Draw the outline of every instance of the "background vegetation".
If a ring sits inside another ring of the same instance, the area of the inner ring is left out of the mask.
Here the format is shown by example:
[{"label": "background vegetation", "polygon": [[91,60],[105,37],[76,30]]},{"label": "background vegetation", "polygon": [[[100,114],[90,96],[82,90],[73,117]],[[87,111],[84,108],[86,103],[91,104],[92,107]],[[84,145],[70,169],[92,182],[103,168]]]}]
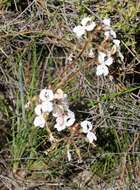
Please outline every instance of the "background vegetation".
[{"label": "background vegetation", "polygon": [[[25,1],[19,0],[1,0],[0,3],[0,135],[0,189],[25,189],[29,190],[34,189],[99,189],[140,189],[140,89],[140,26],[139,28],[140,5],[139,1],[127,0],[118,1],[110,0],[106,1],[86,0],[75,0],[69,1],[65,0],[52,0],[48,1],[42,0]],[[33,127],[33,107],[29,110],[25,110],[25,104],[40,92],[41,89],[50,85],[55,89],[60,88],[64,90],[68,95],[71,109],[76,113],[76,116],[79,120],[89,118],[94,125],[98,139],[95,146],[91,145],[78,138],[75,133],[72,140],[69,144],[71,149],[72,159],[69,163],[67,160],[67,144],[68,136],[53,132],[56,137],[61,140],[53,144],[49,143],[47,130]],[[80,22],[81,18],[89,15],[95,17],[95,19],[111,18],[112,24],[114,29],[117,33],[117,37],[121,40],[121,50],[124,56],[124,62],[115,62],[113,70],[109,77],[97,77],[95,73],[95,64],[88,59],[85,54],[79,56],[76,63],[69,66],[67,61],[70,54],[77,56],[81,49],[81,45],[72,32],[73,27]]]}]

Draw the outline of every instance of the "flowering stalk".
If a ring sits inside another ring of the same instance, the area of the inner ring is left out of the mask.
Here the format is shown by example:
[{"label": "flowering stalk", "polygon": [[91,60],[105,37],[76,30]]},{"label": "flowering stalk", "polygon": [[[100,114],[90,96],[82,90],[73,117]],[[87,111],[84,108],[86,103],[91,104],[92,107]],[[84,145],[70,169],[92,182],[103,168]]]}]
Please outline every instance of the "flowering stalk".
[{"label": "flowering stalk", "polygon": [[[82,41],[84,38],[84,45],[82,49],[78,55],[73,60],[73,56],[70,56],[70,62],[67,67],[72,68],[70,73],[63,79],[63,76],[61,81],[56,87],[55,93],[51,88],[45,88],[41,90],[39,95],[37,99],[38,99],[37,104],[34,110],[35,114],[34,122],[34,126],[42,128],[46,127],[50,138],[50,142],[56,142],[56,140],[53,136],[53,134],[47,122],[51,114],[51,118],[55,121],[53,128],[55,132],[55,130],[59,133],[65,130],[70,129],[70,133],[75,126],[79,126],[78,127],[75,132],[82,133],[86,136],[86,140],[90,143],[94,144],[97,139],[96,135],[93,131],[93,126],[91,122],[86,120],[80,122],[76,122],[76,117],[74,112],[70,110],[68,100],[68,95],[63,92],[59,87],[67,81],[71,80],[79,73],[82,68],[87,68],[93,64],[93,63],[97,64],[96,71],[96,76],[102,76],[100,75],[107,76],[109,73],[109,67],[113,64],[114,60],[114,54],[118,54],[119,57],[123,58],[123,57],[120,51],[120,40],[118,40],[115,31],[111,27],[110,23],[110,19],[103,19],[100,23],[93,21],[91,17],[84,17],[79,25],[74,27],[73,31],[78,39],[78,40]],[[81,66],[81,68],[76,68],[75,65],[76,62],[81,56],[86,50],[88,53],[87,57],[90,58],[89,62]],[[99,38],[99,45],[95,43],[93,44],[94,39],[93,35],[99,34],[99,32],[104,32],[103,35],[104,37],[102,41]],[[69,162],[71,159],[71,153],[68,144],[67,146],[67,155]],[[76,147],[76,151],[80,159],[80,150]],[[65,70],[62,74],[62,77],[65,72]],[[94,58],[94,63],[93,61]]]},{"label": "flowering stalk", "polygon": [[[96,33],[96,29],[100,28],[101,29],[99,30],[104,31],[104,38],[103,42],[105,42],[108,46],[109,48],[109,43],[113,43],[113,45],[112,50],[105,49],[104,51],[100,51],[98,48],[98,60],[97,58],[98,65],[96,69],[96,75],[99,76],[101,75],[106,76],[109,74],[109,69],[108,67],[112,64],[114,60],[112,56],[110,56],[116,53],[117,53],[119,57],[123,60],[123,56],[120,51],[120,40],[119,40],[116,38],[117,36],[115,32],[111,27],[111,20],[109,19],[100,20],[100,23],[101,24],[93,22],[91,17],[86,17],[82,19],[81,24],[82,25],[75,26],[73,29],[73,31],[78,39],[82,39],[85,36],[89,37],[88,36],[89,33],[93,35]],[[92,48],[91,50],[90,48],[89,53],[90,58],[94,58],[94,54]],[[101,50],[103,47],[104,46],[101,46]],[[102,42],[101,45],[103,44]],[[91,55],[92,52],[92,57]],[[100,24],[100,27],[99,26]],[[92,41],[91,42],[92,44]]]},{"label": "flowering stalk", "polygon": [[[56,139],[54,138],[52,133],[48,125],[47,121],[49,117],[50,113],[52,115],[55,121],[54,129],[55,129],[59,132],[60,132],[67,129],[68,128],[73,128],[74,126],[78,126],[78,131],[80,132],[79,130],[80,128],[78,123],[76,123],[76,120],[74,112],[72,112],[69,108],[69,106],[67,98],[67,94],[64,93],[61,89],[57,89],[55,93],[50,89],[45,89],[47,88],[43,89],[42,89],[37,99],[38,104],[36,106],[34,110],[36,115],[34,119],[34,126],[42,128],[46,127],[45,128],[47,129],[50,139],[51,142],[56,142]],[[86,137],[89,142],[92,143],[97,140],[97,139],[96,135],[92,132],[92,124],[88,121],[84,120],[86,121],[81,122],[80,125],[82,129],[81,131],[82,133],[86,133]]]}]

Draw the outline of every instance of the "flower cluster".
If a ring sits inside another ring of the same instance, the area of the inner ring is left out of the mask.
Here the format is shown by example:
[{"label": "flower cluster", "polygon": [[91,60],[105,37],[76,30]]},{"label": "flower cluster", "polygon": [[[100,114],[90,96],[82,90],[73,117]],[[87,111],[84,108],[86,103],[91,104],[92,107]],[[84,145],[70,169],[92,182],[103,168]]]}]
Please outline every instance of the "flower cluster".
[{"label": "flower cluster", "polygon": [[113,58],[112,57],[107,55],[103,52],[98,52],[98,60],[99,64],[96,69],[96,75],[98,76],[102,75],[107,76],[109,73],[108,66],[110,66],[113,62]]},{"label": "flower cluster", "polygon": [[73,32],[76,34],[77,38],[81,38],[85,33],[89,31],[94,31],[92,30],[96,27],[96,23],[92,21],[92,18],[88,17],[86,17],[82,19],[81,24],[81,25],[76,26],[73,28]]},{"label": "flower cluster", "polygon": [[[87,32],[91,32],[96,31],[96,27],[98,31],[98,29],[99,25],[101,28],[100,32],[104,31],[104,42],[110,43],[113,44],[112,50],[105,49],[104,51],[98,50],[98,65],[96,69],[96,75],[99,76],[101,75],[106,76],[109,74],[109,69],[108,67],[112,64],[114,60],[112,56],[113,54],[118,53],[118,55],[123,61],[123,56],[120,51],[120,40],[117,39],[117,37],[116,32],[112,29],[111,24],[111,20],[109,19],[105,19],[97,23],[93,22],[91,17],[86,17],[82,19],[81,24],[73,28],[73,32],[75,33],[77,38],[81,38]],[[92,48],[89,52],[89,56],[90,58],[94,58],[94,53]]]},{"label": "flower cluster", "polygon": [[52,114],[55,118],[56,119],[56,123],[54,127],[59,131],[61,131],[67,127],[71,126],[74,124],[75,120],[75,115],[69,108],[67,100],[67,95],[63,93],[64,92],[60,89],[57,90],[56,93],[52,93],[54,92],[50,89],[42,89],[39,95],[39,102],[40,102],[35,108],[35,112],[36,116],[34,120],[34,125],[38,127],[44,127],[46,123],[45,120],[45,116],[52,112]]},{"label": "flower cluster", "polygon": [[80,123],[82,124],[80,124],[82,128],[82,132],[86,134],[87,134],[87,138],[90,143],[94,142],[92,141],[95,140],[96,142],[97,138],[96,135],[91,131],[93,127],[93,125],[91,124],[92,123],[86,120],[82,122]]},{"label": "flower cluster", "polygon": [[34,124],[35,126],[43,128],[44,127],[46,123],[45,118],[45,114],[50,114],[48,113],[52,112],[53,108],[53,104],[52,102],[54,98],[54,94],[53,94],[52,90],[48,89],[45,89],[41,90],[41,91],[39,95],[39,103],[35,108],[35,112],[36,116],[34,120]]},{"label": "flower cluster", "polygon": [[[43,89],[42,89],[39,95],[39,102],[36,106],[34,111],[35,111],[36,116],[34,120],[34,125],[41,128],[45,127],[46,124],[47,126],[47,120],[46,118],[50,115],[48,114],[52,113],[52,115],[55,119],[55,123],[54,128],[59,132],[74,125],[76,119],[75,118],[75,114],[69,108],[67,97],[67,93],[66,95],[61,89],[56,90],[55,94],[51,89],[45,89],[47,88]],[[97,139],[95,135],[91,130],[92,130],[92,124],[88,121],[84,120],[86,121],[81,122],[80,126],[82,127],[82,132],[87,134],[87,138],[91,144],[94,140],[98,140]]]},{"label": "flower cluster", "polygon": [[102,22],[103,27],[105,32],[104,33],[105,37],[108,38],[114,38],[115,40],[116,36],[116,33],[115,32],[111,27],[111,20],[109,19],[104,19]]},{"label": "flower cluster", "polygon": [[[111,57],[111,53],[110,52],[107,54],[103,52],[99,51],[98,54],[98,62],[99,64],[96,69],[96,75],[98,76],[102,75],[107,76],[109,73],[108,65],[109,67],[113,62],[113,57]],[[113,44],[113,47],[115,54],[118,50],[119,55],[121,55],[120,50],[120,40],[116,39],[117,36],[115,31],[111,28],[111,24],[110,26],[111,20],[109,19],[104,19],[102,22],[102,26],[105,32],[104,31],[105,40],[112,40]]]}]

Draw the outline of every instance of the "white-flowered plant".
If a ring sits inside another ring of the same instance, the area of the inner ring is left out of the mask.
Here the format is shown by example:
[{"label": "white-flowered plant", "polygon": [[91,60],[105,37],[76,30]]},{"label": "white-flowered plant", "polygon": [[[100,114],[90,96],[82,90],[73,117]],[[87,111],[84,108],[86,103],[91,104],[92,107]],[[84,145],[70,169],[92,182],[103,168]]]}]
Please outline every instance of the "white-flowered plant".
[{"label": "white-flowered plant", "polygon": [[[76,121],[75,114],[75,113],[70,110],[67,98],[67,94],[66,94],[60,89],[56,90],[55,94],[51,89],[47,89],[45,88],[40,91],[38,103],[35,108],[34,111],[36,116],[33,123],[36,127],[45,128],[43,127],[47,126],[47,119],[45,118],[48,118],[49,114],[53,114],[52,115],[55,121],[54,128],[55,129],[59,132],[60,132],[68,128],[73,126]],[[89,142],[92,143],[97,140],[97,138],[95,134],[92,131],[93,126],[92,126],[91,122],[84,120],[86,121],[81,122],[80,124],[83,133],[86,133],[86,136]]]},{"label": "white-flowered plant", "polygon": [[38,115],[40,116],[36,116],[34,120],[34,125],[41,128],[44,128],[46,122],[43,116],[44,115]]},{"label": "white-flowered plant", "polygon": [[118,54],[118,55],[123,62],[124,58],[124,57],[121,52],[120,44],[120,40],[116,39],[113,40],[114,45],[115,46],[113,46],[115,50]]},{"label": "white-flowered plant", "polygon": [[82,129],[82,132],[87,134],[87,138],[90,143],[92,143],[92,142],[97,140],[97,137],[96,136],[92,131],[93,126],[92,123],[86,120],[84,121],[82,121],[80,125],[81,125]]},{"label": "white-flowered plant", "polygon": [[75,116],[74,112],[73,112],[69,110],[68,109],[66,114],[63,114],[57,117],[56,119],[56,123],[54,127],[55,128],[59,131],[61,131],[67,128],[68,127],[72,126],[74,124],[75,120]]},{"label": "white-flowered plant", "polygon": [[35,126],[43,128],[45,125],[46,124],[45,119],[45,113],[49,114],[49,113],[53,111],[53,102],[52,102],[54,98],[54,95],[52,90],[48,89],[45,89],[41,90],[41,91],[39,95],[39,103],[37,106],[36,104],[35,111],[36,116],[34,120],[34,124]]},{"label": "white-flowered plant", "polygon": [[[74,127],[78,126],[78,130],[77,137],[80,133],[80,137],[84,135],[81,132],[85,134],[87,139],[90,144],[97,140],[96,135],[93,130],[93,126],[91,122],[86,120],[82,121],[83,122],[76,121],[76,117],[74,112],[70,110],[68,100],[68,95],[64,93],[60,88],[55,91],[49,88],[43,88],[40,92],[36,102],[37,104],[34,109],[35,117],[33,122],[34,126],[42,128],[46,127],[50,136],[50,142],[56,141],[48,126],[49,124],[48,119],[50,115],[53,122],[53,129],[60,133],[65,130],[71,132]],[[113,64],[114,60],[114,55],[117,54],[123,61],[123,56],[121,53],[120,42],[117,38],[116,32],[112,29],[111,24],[111,19],[105,19],[99,22],[95,23],[91,17],[86,17],[81,20],[80,25],[73,27],[73,31],[78,39],[86,35],[86,42],[87,46],[82,46],[84,47],[81,52],[80,55],[86,50],[88,59],[94,59],[97,64],[96,71],[96,76],[102,76],[100,75],[107,76],[109,73],[109,67]],[[71,153],[68,145],[67,150],[67,155],[69,162],[71,159]],[[73,52],[68,58],[68,62],[72,63],[74,57]],[[24,106],[27,108],[29,108],[31,104],[31,101]],[[101,38],[99,40],[97,35],[101,33]],[[98,43],[97,45],[96,47],[96,43]],[[73,138],[73,132],[72,135]],[[95,44],[94,42],[95,39]],[[84,41],[79,41],[82,42]]]},{"label": "white-flowered plant", "polygon": [[92,18],[90,17],[86,17],[82,19],[81,24],[81,25],[76,26],[73,28],[73,32],[75,33],[77,38],[80,38],[87,32],[93,31],[96,26],[96,24],[93,20],[92,22]]},{"label": "white-flowered plant", "polygon": [[107,29],[110,29],[111,22],[112,21],[108,18],[105,19],[104,18],[102,22],[105,27],[107,27]]},{"label": "white-flowered plant", "polygon": [[[101,27],[100,31],[103,32],[104,37],[103,41],[107,43],[108,43],[108,47],[110,47],[112,43],[113,45],[112,50],[110,49],[106,49],[105,47],[105,52],[98,49],[98,55],[97,59],[98,63],[96,70],[96,75],[99,76],[101,75],[106,76],[109,74],[109,66],[113,63],[113,59],[115,59],[111,56],[114,55],[116,53],[120,58],[123,62],[123,55],[121,54],[120,47],[120,40],[117,39],[117,35],[115,31],[112,29],[111,24],[111,20],[110,18],[106,18],[97,23],[93,21],[91,17],[86,17],[82,19],[81,24],[73,28],[73,32],[75,33],[77,38],[81,38],[86,32],[91,31],[96,31],[96,27],[97,25],[97,29],[99,25]],[[88,50],[88,57],[94,59],[95,57],[96,52],[94,53],[92,46],[90,50]],[[94,34],[97,35],[97,33]],[[91,41],[90,43],[92,43]]]},{"label": "white-flowered plant", "polygon": [[113,58],[111,56],[107,56],[106,54],[102,52],[98,52],[98,60],[99,64],[96,69],[96,75],[98,76],[102,75],[107,76],[109,72],[108,66],[110,66],[113,62]]},{"label": "white-flowered plant", "polygon": [[104,29],[105,30],[104,35],[108,38],[116,38],[117,36],[116,37],[116,33],[111,27],[111,20],[107,18],[108,19],[104,19],[102,22]]},{"label": "white-flowered plant", "polygon": [[69,110],[69,108],[67,100],[67,95],[63,93],[64,92],[60,89],[57,90],[56,93],[52,93],[54,92],[50,89],[42,89],[39,95],[39,104],[35,107],[35,111],[36,117],[34,121],[34,125],[38,127],[43,127],[45,126],[44,117],[45,114],[48,114],[52,112],[52,113],[56,120],[55,128],[59,131],[60,131],[72,125],[75,121],[75,116],[73,112]]},{"label": "white-flowered plant", "polygon": [[54,99],[54,95],[52,90],[48,89],[45,89],[41,90],[41,91],[39,95],[40,100],[43,102],[48,101],[46,102],[51,101]]}]

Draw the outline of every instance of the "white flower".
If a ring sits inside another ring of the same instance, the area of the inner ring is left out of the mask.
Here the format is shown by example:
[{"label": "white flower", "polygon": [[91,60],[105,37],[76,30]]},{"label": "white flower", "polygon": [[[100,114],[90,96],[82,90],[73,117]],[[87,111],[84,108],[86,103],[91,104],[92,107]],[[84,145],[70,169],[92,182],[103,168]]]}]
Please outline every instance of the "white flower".
[{"label": "white flower", "polygon": [[110,19],[104,19],[102,22],[105,27],[105,31],[104,36],[105,34],[106,38],[111,38],[109,37],[113,38],[111,37],[116,38],[116,32],[112,29],[110,25],[111,21]]},{"label": "white flower", "polygon": [[91,122],[86,120],[80,123],[80,124],[82,128],[82,132],[84,133],[88,133],[91,129],[92,131],[92,127],[93,127]]},{"label": "white flower", "polygon": [[39,104],[35,107],[35,114],[39,116],[40,115],[42,114],[42,106],[43,105]]},{"label": "white flower", "polygon": [[57,131],[61,131],[65,129],[66,127],[64,120],[64,115],[60,115],[60,116],[56,118],[56,125],[55,123],[54,128],[58,129],[57,130]]},{"label": "white flower", "polygon": [[66,127],[64,120],[64,118],[62,117],[58,117],[56,120],[56,124],[54,126],[55,129],[56,127],[57,131],[61,131],[65,129]]},{"label": "white flower", "polygon": [[43,101],[52,101],[54,99],[54,95],[52,90],[48,89],[45,89],[41,90],[41,91],[39,95],[40,100]]},{"label": "white flower", "polygon": [[113,41],[114,45],[118,48],[116,49],[120,49],[120,40],[116,39],[114,39]]},{"label": "white flower", "polygon": [[86,120],[82,122],[80,123],[82,124],[80,124],[82,128],[82,132],[87,134],[87,138],[90,143],[94,142],[92,141],[95,140],[96,142],[97,138],[96,135],[92,132],[91,131],[93,127],[91,122],[90,122]]},{"label": "white flower", "polygon": [[106,54],[102,52],[98,52],[98,60],[100,64],[104,64],[104,59],[105,61]]},{"label": "white flower", "polygon": [[108,57],[105,53],[101,52],[99,52],[98,55],[98,60],[100,64],[100,65],[97,66],[96,71],[96,75],[98,76],[102,75],[107,76],[109,72],[108,67],[106,66],[110,66],[113,62],[113,58],[112,57]]},{"label": "white flower", "polygon": [[118,52],[118,56],[119,56],[122,62],[124,60],[124,56],[122,54],[120,50],[120,40],[116,39],[113,40],[114,45],[113,48],[115,46],[116,51]]},{"label": "white flower", "polygon": [[98,76],[102,75],[107,76],[109,72],[108,67],[106,65],[102,64],[100,65],[98,65],[96,69],[96,75]]},{"label": "white flower", "polygon": [[96,23],[92,21],[92,18],[88,17],[86,17],[82,19],[81,23],[83,27],[84,27],[86,31],[91,31],[95,28],[96,24]]},{"label": "white flower", "polygon": [[112,29],[110,25],[111,21],[110,19],[104,19],[102,22],[105,28],[105,33],[103,34],[107,37],[105,38],[111,38],[109,37],[113,38],[116,38],[116,32]]},{"label": "white flower", "polygon": [[49,101],[44,101],[44,103],[43,101],[41,105],[42,107],[42,111],[44,112],[48,112],[49,113],[53,111],[53,103]]},{"label": "white flower", "polygon": [[104,64],[108,66],[109,66],[113,63],[113,59],[114,58],[110,57],[105,61],[104,60]]},{"label": "white flower", "polygon": [[102,21],[104,25],[110,27],[111,20],[108,18],[107,18]]},{"label": "white flower", "polygon": [[43,116],[41,114],[40,116],[36,116],[34,120],[34,125],[37,127],[43,128],[45,126],[45,122],[46,122]]},{"label": "white flower", "polygon": [[117,36],[116,37],[116,32],[114,30],[110,29],[110,30],[104,32],[104,34],[106,37],[107,38],[112,38],[110,37],[116,38]]},{"label": "white flower", "polygon": [[108,58],[106,54],[102,52],[99,52],[98,55],[98,60],[100,64],[103,64],[109,66],[113,63],[113,58],[111,57]]},{"label": "white flower", "polygon": [[54,127],[55,128],[59,131],[61,131],[68,127],[72,126],[74,124],[75,120],[75,116],[74,112],[70,111],[69,109],[66,115],[64,115],[62,114],[57,117],[56,119],[56,123]]},{"label": "white flower", "polygon": [[56,118],[56,123],[60,125],[63,125],[64,123],[64,115],[60,115],[60,116]]},{"label": "white flower", "polygon": [[88,130],[87,136],[87,138],[91,144],[92,143],[94,139],[96,142],[97,138],[96,136],[93,132],[89,131]]},{"label": "white flower", "polygon": [[73,32],[76,34],[77,38],[83,37],[81,36],[84,35],[86,31],[91,31],[95,28],[96,24],[96,23],[92,21],[92,18],[88,17],[86,17],[82,19],[81,24],[82,25],[79,25],[75,27],[74,26]]},{"label": "white flower", "polygon": [[65,129],[66,128],[65,124],[59,125],[61,124],[57,123],[54,125],[54,128],[56,128],[58,132],[59,132]]},{"label": "white flower", "polygon": [[73,112],[69,110],[68,111],[67,115],[64,116],[64,120],[66,127],[69,127],[73,125],[75,121],[75,116],[74,112]]},{"label": "white flower", "polygon": [[83,34],[84,36],[85,32],[85,28],[83,26],[79,25],[73,28],[73,32],[76,34],[77,38],[81,38]]}]

